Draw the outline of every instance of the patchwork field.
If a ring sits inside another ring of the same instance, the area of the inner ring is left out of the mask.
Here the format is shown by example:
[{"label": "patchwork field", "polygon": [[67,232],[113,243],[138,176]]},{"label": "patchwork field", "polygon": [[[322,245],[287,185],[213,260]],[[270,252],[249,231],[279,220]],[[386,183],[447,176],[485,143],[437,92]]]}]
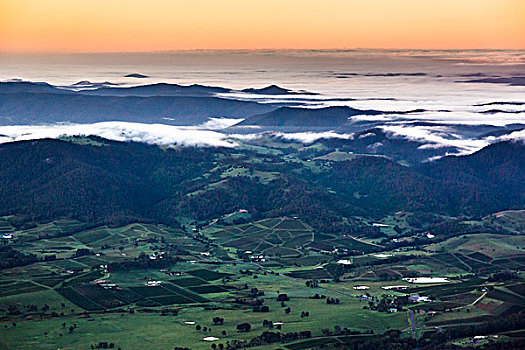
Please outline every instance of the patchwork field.
[{"label": "patchwork field", "polygon": [[[210,343],[201,339],[207,337],[219,338],[214,344],[245,344],[261,341],[259,337],[266,331],[289,335],[289,339],[281,341],[281,348],[294,349],[340,346],[394,329],[401,330],[403,337],[422,337],[436,328],[467,322],[475,325],[502,317],[513,317],[525,309],[525,288],[519,272],[525,268],[522,237],[484,234],[459,236],[423,247],[382,251],[380,247],[354,238],[318,233],[298,218],[273,218],[244,224],[211,223],[200,230],[189,222],[184,230],[163,225],[133,224],[120,227],[85,227],[74,221],[49,222],[24,230],[12,230],[14,236],[8,246],[27,256],[35,254],[29,264],[0,270],[0,348],[21,349],[36,347],[44,349],[67,349],[88,348],[101,342],[113,343],[115,348],[132,348],[138,345],[161,349],[178,346],[194,349],[210,349]],[[434,284],[411,284],[402,278],[419,276],[447,277],[450,282]],[[431,301],[410,302],[407,298],[414,295],[425,296]],[[250,332],[239,332],[236,327],[243,322],[251,324]],[[413,312],[418,331],[412,333],[409,312]],[[274,349],[272,344],[259,344],[259,349]],[[273,323],[272,327],[262,326],[265,320]],[[214,318],[225,319],[214,323]]]}]

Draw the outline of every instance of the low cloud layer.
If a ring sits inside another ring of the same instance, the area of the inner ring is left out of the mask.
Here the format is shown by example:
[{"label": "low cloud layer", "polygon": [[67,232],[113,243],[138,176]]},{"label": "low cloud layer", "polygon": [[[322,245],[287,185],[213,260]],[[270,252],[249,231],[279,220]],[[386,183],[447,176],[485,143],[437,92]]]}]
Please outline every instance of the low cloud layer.
[{"label": "low cloud layer", "polygon": [[392,135],[421,143],[420,149],[427,149],[448,148],[452,147],[457,149],[459,154],[467,154],[472,153],[488,145],[490,142],[485,139],[475,139],[463,138],[455,133],[450,128],[443,126],[422,126],[400,125],[388,125],[379,127],[385,132]]},{"label": "low cloud layer", "polygon": [[[518,141],[525,142],[525,129],[512,132],[499,136],[490,136],[482,138],[468,138],[458,135],[453,128],[445,126],[423,126],[401,125],[389,125],[379,127],[387,133],[395,137],[402,137],[408,140],[415,141],[421,143],[420,149],[456,148],[455,155],[464,155],[473,153],[493,143],[508,141]],[[448,153],[442,155],[448,155]]]},{"label": "low cloud layer", "polygon": [[507,141],[516,141],[525,142],[525,129],[521,130],[520,130],[512,132],[508,134],[497,137],[491,136],[486,138],[486,140],[492,143],[496,142]]},{"label": "low cloud layer", "polygon": [[236,124],[239,123],[245,119],[243,118],[209,118],[209,120],[202,124],[197,126],[199,128],[213,130],[218,130],[227,128]]},{"label": "low cloud layer", "polygon": [[342,134],[331,131],[326,132],[321,132],[317,133],[313,132],[286,133],[273,133],[274,136],[283,138],[283,139],[299,141],[303,143],[308,144],[312,143],[320,139],[332,138],[347,139],[352,139],[354,134]]},{"label": "low cloud layer", "polygon": [[182,127],[159,124],[149,124],[122,122],[101,122],[103,123],[85,124],[75,124],[71,125],[67,124],[31,126],[0,126],[0,143],[16,141],[48,138],[57,138],[65,136],[94,135],[102,137],[110,140],[142,142],[150,144],[165,145],[198,146],[229,147],[233,147],[237,145],[235,142],[228,140],[226,135],[215,131],[199,129],[192,127]]},{"label": "low cloud layer", "polygon": [[238,119],[211,118],[211,120],[197,127],[184,127],[161,124],[149,124],[122,122],[105,122],[90,124],[72,124],[5,126],[0,126],[0,143],[18,141],[71,136],[88,136],[93,135],[116,141],[130,141],[161,145],[198,146],[227,147],[234,147],[238,145],[235,140],[246,141],[268,136],[282,138],[288,140],[298,141],[307,144],[323,138],[334,138],[349,139],[353,138],[353,134],[343,134],[330,131],[317,133],[313,132],[284,133],[278,132],[273,132],[246,134],[226,134],[208,129],[223,129],[235,123]]},{"label": "low cloud layer", "polygon": [[[354,139],[354,133],[339,133],[334,131],[318,132],[298,132],[294,133],[274,132],[268,132],[244,134],[227,134],[219,131],[209,130],[210,126],[220,129],[234,121],[232,120],[210,121],[209,125],[205,124],[200,127],[184,127],[159,124],[148,124],[121,122],[106,122],[90,124],[65,124],[30,126],[0,126],[0,143],[49,138],[57,138],[69,136],[84,136],[95,135],[111,140],[141,142],[150,144],[207,147],[237,147],[240,143],[266,137],[276,138],[310,144],[320,139],[336,138],[350,140]],[[379,127],[390,137],[406,139],[420,143],[419,149],[443,149],[443,156],[451,154],[458,155],[471,154],[493,143],[512,140],[520,140],[525,142],[525,130],[514,131],[500,136],[490,136],[482,138],[470,138],[459,135],[453,126],[431,125],[392,124]],[[378,148],[379,144],[369,145],[369,149]],[[369,133],[361,135],[361,138],[373,135]],[[450,152],[451,147],[454,151]]]}]

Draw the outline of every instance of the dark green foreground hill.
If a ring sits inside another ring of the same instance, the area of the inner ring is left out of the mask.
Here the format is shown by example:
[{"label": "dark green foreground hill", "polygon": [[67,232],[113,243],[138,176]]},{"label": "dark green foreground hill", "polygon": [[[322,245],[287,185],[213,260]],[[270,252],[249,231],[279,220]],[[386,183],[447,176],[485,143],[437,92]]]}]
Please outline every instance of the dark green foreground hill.
[{"label": "dark green foreground hill", "polygon": [[506,209],[522,209],[525,201],[525,145],[518,143],[507,142],[492,145],[470,156],[450,157],[418,167],[406,167],[383,157],[359,156],[351,160],[335,162],[327,161],[306,162],[292,155],[268,154],[262,155],[248,150],[219,148],[162,148],[145,144],[116,142],[93,137],[81,141],[77,139],[26,141],[0,145],[0,215],[16,215],[19,221],[26,222],[70,218],[92,223],[122,224],[136,221],[174,224],[177,216],[189,216],[204,221],[241,209],[248,209],[255,219],[280,215],[300,215],[316,228],[332,231],[340,229],[341,218],[363,215],[377,218],[403,209],[414,212],[480,216]]}]

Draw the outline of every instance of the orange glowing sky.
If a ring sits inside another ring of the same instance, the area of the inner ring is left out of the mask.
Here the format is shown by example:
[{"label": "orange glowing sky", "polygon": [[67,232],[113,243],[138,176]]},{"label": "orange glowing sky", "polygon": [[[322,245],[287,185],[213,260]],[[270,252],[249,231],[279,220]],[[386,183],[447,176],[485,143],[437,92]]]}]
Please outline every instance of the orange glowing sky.
[{"label": "orange glowing sky", "polygon": [[0,0],[0,52],[101,52],[205,49],[280,49],[375,48],[452,49],[478,48],[525,49],[525,0],[221,0]]}]

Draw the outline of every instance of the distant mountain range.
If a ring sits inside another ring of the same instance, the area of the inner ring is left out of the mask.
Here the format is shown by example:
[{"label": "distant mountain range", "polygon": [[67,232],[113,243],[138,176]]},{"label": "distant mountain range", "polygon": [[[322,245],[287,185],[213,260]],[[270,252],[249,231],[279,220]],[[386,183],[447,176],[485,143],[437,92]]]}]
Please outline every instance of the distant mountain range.
[{"label": "distant mountain range", "polygon": [[[213,117],[244,118],[271,111],[279,107],[279,104],[268,104],[217,97],[216,94],[232,92],[231,89],[194,84],[187,86],[163,83],[130,87],[113,86],[108,83],[94,83],[83,81],[68,87],[59,87],[44,83],[22,82],[0,82],[0,125],[36,124],[61,122],[84,123],[107,121],[128,121],[148,123],[162,123],[176,125],[198,125]],[[248,89],[243,91],[258,94],[295,94],[295,92],[274,85],[259,89]]]},{"label": "distant mountain range", "polygon": [[[340,127],[348,124],[350,117],[357,115],[377,115],[385,112],[370,110],[361,110],[348,107],[306,108],[283,107],[279,104],[259,103],[255,101],[245,101],[215,96],[218,94],[231,92],[234,90],[218,87],[213,87],[195,84],[186,86],[175,84],[162,83],[132,87],[111,86],[104,83],[97,84],[84,81],[69,87],[58,87],[45,83],[19,82],[0,82],[0,125],[36,124],[61,122],[84,123],[107,121],[127,121],[147,123],[162,123],[174,125],[198,125],[213,117],[245,118],[238,126],[250,126],[312,128],[323,128]],[[261,89],[246,89],[241,91],[256,94],[312,94],[304,91],[293,91],[272,85]]]},{"label": "distant mountain range", "polygon": [[[355,116],[396,115],[414,115],[413,123],[418,120],[417,113],[427,112],[424,108],[405,111],[382,111],[371,109],[359,109],[346,106],[336,106],[321,108],[313,108],[305,105],[307,97],[290,100],[295,102],[279,102],[269,103],[258,98],[253,100],[229,96],[230,93],[243,93],[261,95],[316,95],[306,91],[298,91],[287,89],[274,85],[256,89],[233,90],[227,88],[195,84],[185,85],[161,83],[128,87],[119,86],[110,82],[99,82],[81,81],[69,86],[54,86],[47,83],[41,83],[18,81],[0,82],[0,125],[36,124],[69,122],[74,123],[89,123],[107,121],[126,121],[148,123],[162,123],[174,125],[199,125],[213,118],[235,118],[244,120],[232,128],[232,132],[244,132],[245,127],[259,127],[264,130],[295,131],[309,131],[333,129],[342,129],[353,132],[371,128],[382,123],[378,121],[350,120]],[[503,112],[516,113],[511,111],[488,110],[480,112],[486,114]]]},{"label": "distant mountain range", "polygon": [[156,84],[146,85],[131,87],[102,87],[92,90],[85,90],[80,92],[84,94],[111,96],[144,96],[148,97],[155,96],[213,96],[213,94],[230,92],[232,90],[219,87],[213,87],[196,84],[184,86],[183,85],[163,83],[158,83]]},{"label": "distant mountain range", "polygon": [[[478,144],[487,144],[518,130],[525,128],[524,124],[511,124],[504,126],[451,124],[421,121],[419,114],[429,111],[422,109],[399,111],[382,111],[371,109],[360,109],[344,106],[320,107],[305,106],[306,97],[290,98],[296,103],[269,103],[262,97],[238,98],[238,93],[265,95],[282,95],[311,94],[304,91],[289,90],[275,85],[257,89],[232,90],[226,88],[196,84],[184,85],[162,83],[128,87],[116,86],[109,82],[99,82],[81,81],[70,86],[55,86],[45,83],[11,81],[0,83],[0,125],[34,125],[64,123],[85,124],[113,121],[197,127],[206,123],[211,128],[221,129],[224,134],[259,134],[267,132],[285,142],[293,137],[284,137],[282,133],[320,133],[330,131],[331,135],[315,137],[324,148],[306,148],[300,153],[303,158],[324,157],[327,150],[339,152],[382,155],[404,164],[413,165],[448,154],[471,152],[476,148],[468,148],[476,141],[491,138]],[[437,140],[414,137],[420,130],[437,130]],[[522,102],[493,101],[480,104],[476,107],[486,107],[505,104],[519,106]],[[499,109],[478,112],[487,116],[491,113],[500,113]],[[229,118],[227,123],[213,123],[217,118]],[[387,129],[388,125],[396,126],[398,130]]]},{"label": "distant mountain range", "polygon": [[[57,87],[44,82],[36,82],[14,81],[9,81],[7,82],[0,82],[0,93],[4,94],[5,93],[70,93],[71,91],[67,89],[61,89]],[[7,99],[8,96],[3,96],[2,99]]]},{"label": "distant mountain range", "polygon": [[71,85],[58,87],[47,83],[41,82],[8,81],[6,82],[0,82],[0,93],[12,93],[16,92],[37,93],[79,93],[93,95],[124,96],[208,96],[222,93],[237,92],[265,95],[317,95],[316,93],[292,90],[273,85],[262,88],[249,88],[241,90],[235,90],[221,87],[196,84],[188,85],[182,85],[170,83],[158,83],[127,87],[120,86],[110,82],[96,83],[88,81],[80,81]]},{"label": "distant mountain range", "polygon": [[468,83],[481,83],[500,84],[504,84],[512,86],[525,86],[525,76],[513,76],[509,77],[498,77],[490,78],[474,79],[465,81],[461,81],[459,82]]},{"label": "distant mountain range", "polygon": [[134,87],[102,87],[77,91],[70,89],[56,87],[46,83],[12,82],[2,82],[0,86],[0,125],[9,125],[55,123],[59,122],[88,123],[107,121],[127,121],[147,123],[160,123],[176,125],[195,125],[205,122],[211,117],[243,118],[256,114],[270,111],[278,107],[266,104],[215,97],[216,93],[229,91],[228,89],[198,85],[183,86],[174,84],[157,84]]},{"label": "distant mountain range", "polygon": [[18,93],[0,94],[0,124],[8,125],[34,124],[63,122],[82,123],[89,123],[105,121],[124,121],[146,123],[161,123],[175,125],[195,125],[205,122],[211,117],[243,118],[252,114],[270,111],[276,107],[250,102],[224,99],[213,97],[190,97],[168,96],[141,97],[127,96],[103,96],[69,93],[58,94],[38,93]]}]

